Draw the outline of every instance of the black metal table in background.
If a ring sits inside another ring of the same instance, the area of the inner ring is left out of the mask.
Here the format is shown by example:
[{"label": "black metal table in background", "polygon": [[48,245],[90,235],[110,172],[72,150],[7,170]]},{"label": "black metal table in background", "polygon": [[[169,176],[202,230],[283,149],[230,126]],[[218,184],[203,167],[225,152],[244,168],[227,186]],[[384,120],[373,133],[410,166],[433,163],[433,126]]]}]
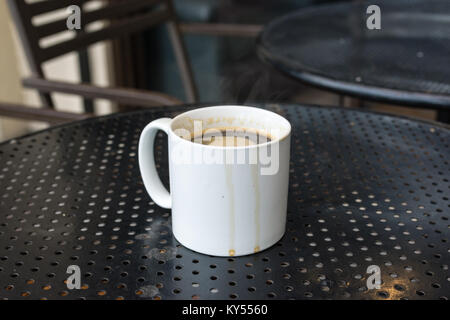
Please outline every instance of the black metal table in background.
[{"label": "black metal table in background", "polygon": [[[450,2],[446,0],[386,0],[384,1],[358,1],[315,7],[298,11],[275,20],[265,27],[258,41],[258,52],[261,57],[283,72],[306,83],[344,94],[372,100],[411,106],[437,108],[448,114],[450,106]],[[366,12],[368,5],[377,4],[381,10],[381,29],[368,30],[366,23],[369,16]]]},{"label": "black metal table in background", "polygon": [[[139,174],[137,149],[140,132],[148,122],[160,117],[172,117],[189,107],[162,108],[108,116],[56,127],[0,144],[0,298],[5,299],[446,299],[450,297],[449,245],[450,129],[438,124],[415,121],[403,118],[346,109],[291,105],[266,105],[265,107],[286,117],[293,126],[287,230],[285,236],[274,247],[250,256],[222,258],[198,254],[179,245],[171,233],[170,211],[156,206],[146,193]],[[166,140],[162,132],[156,140],[156,156],[162,179],[167,185],[168,177]],[[68,265],[78,265],[81,271],[81,289],[69,290],[64,282]],[[372,265],[380,266],[382,284],[380,290],[367,288],[367,268]]]}]

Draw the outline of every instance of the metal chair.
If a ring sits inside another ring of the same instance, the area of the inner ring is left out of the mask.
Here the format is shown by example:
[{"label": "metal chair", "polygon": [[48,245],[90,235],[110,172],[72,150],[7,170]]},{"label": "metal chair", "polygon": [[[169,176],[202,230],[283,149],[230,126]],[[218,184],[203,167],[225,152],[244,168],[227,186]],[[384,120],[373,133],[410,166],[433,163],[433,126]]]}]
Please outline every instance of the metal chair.
[{"label": "metal chair", "polygon": [[[125,36],[165,23],[167,26],[186,94],[188,102],[195,102],[197,98],[197,92],[193,79],[192,72],[176,20],[171,0],[129,0],[125,1],[109,0],[103,7],[87,12],[82,6],[90,0],[48,0],[30,3],[24,0],[7,0],[15,24],[17,28],[32,73],[31,77],[23,79],[23,86],[38,90],[44,108],[55,109],[50,92],[58,92],[77,95],[90,99],[102,98],[128,105],[147,107],[158,105],[168,105],[181,104],[180,100],[159,92],[141,90],[125,88],[107,88],[95,86],[85,83],[80,84],[58,81],[47,80],[43,72],[42,64],[47,61],[73,51],[80,51],[97,42]],[[78,5],[82,10],[81,17],[82,29],[74,33],[73,37],[47,47],[43,47],[39,44],[41,39],[67,30],[66,19],[62,19],[37,26],[32,23],[33,17],[65,8],[71,5]],[[87,31],[85,26],[94,22],[108,20],[108,24],[94,31]],[[8,109],[11,113],[18,114],[13,105],[6,105],[1,108],[3,115]],[[36,115],[35,111],[41,109],[34,109],[31,113]]]}]

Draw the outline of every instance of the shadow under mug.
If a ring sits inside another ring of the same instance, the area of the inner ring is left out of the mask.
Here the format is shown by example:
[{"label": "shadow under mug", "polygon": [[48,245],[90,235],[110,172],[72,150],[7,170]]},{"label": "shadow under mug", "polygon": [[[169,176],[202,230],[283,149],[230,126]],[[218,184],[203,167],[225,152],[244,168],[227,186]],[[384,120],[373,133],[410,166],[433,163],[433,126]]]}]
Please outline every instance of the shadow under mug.
[{"label": "shadow under mug", "polygon": [[[174,236],[181,244],[190,249],[205,254],[217,256],[236,256],[256,253],[271,246],[281,239],[285,232],[288,190],[291,127],[289,121],[275,113],[260,108],[241,106],[216,106],[196,109],[180,114],[173,119],[163,118],[151,122],[142,131],[139,142],[139,166],[146,190],[155,203],[160,206],[172,210],[172,228]],[[215,146],[192,142],[191,137],[201,131],[215,128],[242,128],[265,133],[271,138],[268,142],[244,146]],[[158,175],[154,158],[154,142],[158,130],[164,131],[168,137],[170,194],[164,186]]]}]

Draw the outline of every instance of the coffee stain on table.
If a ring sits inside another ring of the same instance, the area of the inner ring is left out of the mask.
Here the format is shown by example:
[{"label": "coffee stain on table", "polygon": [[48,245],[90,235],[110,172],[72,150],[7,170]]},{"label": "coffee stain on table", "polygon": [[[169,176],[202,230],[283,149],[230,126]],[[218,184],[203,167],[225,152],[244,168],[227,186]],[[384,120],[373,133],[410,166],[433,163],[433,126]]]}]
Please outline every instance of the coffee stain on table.
[{"label": "coffee stain on table", "polygon": [[163,248],[154,248],[150,250],[147,254],[148,259],[149,258],[153,258],[157,260],[166,262],[170,260],[172,260],[176,258],[177,250],[177,248],[165,247]]},{"label": "coffee stain on table", "polygon": [[152,298],[159,294],[159,290],[156,286],[152,285],[149,285],[141,287],[137,290],[139,296],[145,298]]},{"label": "coffee stain on table", "polygon": [[143,234],[137,234],[135,237],[136,240],[146,240],[151,238],[150,234],[146,233],[141,233]]}]

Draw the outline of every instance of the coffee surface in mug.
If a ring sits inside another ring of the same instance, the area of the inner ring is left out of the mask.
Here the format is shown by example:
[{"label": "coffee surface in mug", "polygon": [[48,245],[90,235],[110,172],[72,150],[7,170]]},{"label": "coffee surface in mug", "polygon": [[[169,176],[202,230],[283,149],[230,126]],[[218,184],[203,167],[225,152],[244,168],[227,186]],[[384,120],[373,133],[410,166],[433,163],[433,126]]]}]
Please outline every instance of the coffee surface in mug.
[{"label": "coffee surface in mug", "polygon": [[194,136],[191,140],[192,142],[201,144],[206,145],[228,147],[248,146],[253,145],[269,142],[272,140],[266,133],[253,129],[238,127],[229,127],[227,128],[212,128],[204,130],[201,134],[194,135]]}]

